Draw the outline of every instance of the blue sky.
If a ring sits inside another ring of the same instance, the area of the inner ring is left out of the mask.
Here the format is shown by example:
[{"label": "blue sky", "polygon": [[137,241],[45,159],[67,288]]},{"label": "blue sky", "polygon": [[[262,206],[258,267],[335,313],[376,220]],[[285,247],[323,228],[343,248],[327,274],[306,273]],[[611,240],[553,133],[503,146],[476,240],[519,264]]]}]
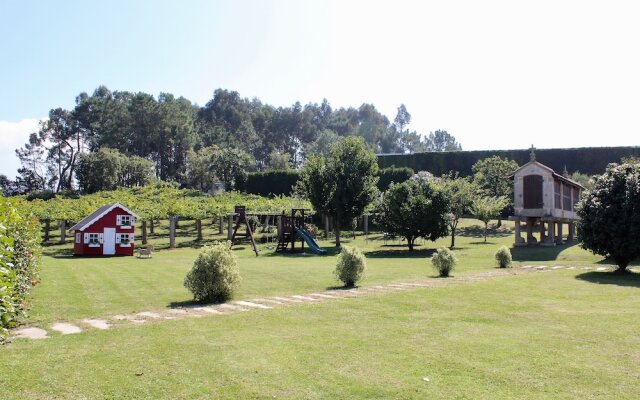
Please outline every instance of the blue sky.
[{"label": "blue sky", "polygon": [[102,83],[113,90],[143,91],[155,95],[166,91],[204,105],[217,87],[236,90],[244,97],[255,97],[277,106],[290,106],[294,101],[319,102],[326,97],[334,107],[372,103],[392,120],[398,106],[404,102],[413,118],[411,128],[423,133],[445,128],[461,142],[464,149],[544,148],[558,147],[639,145],[640,117],[640,56],[636,44],[640,35],[639,10],[632,2],[502,1],[459,1],[437,2],[401,1],[107,1],[34,1],[0,0],[0,167],[0,172],[12,176],[19,164],[12,153],[53,107],[73,108],[75,96],[84,91],[90,93]]}]

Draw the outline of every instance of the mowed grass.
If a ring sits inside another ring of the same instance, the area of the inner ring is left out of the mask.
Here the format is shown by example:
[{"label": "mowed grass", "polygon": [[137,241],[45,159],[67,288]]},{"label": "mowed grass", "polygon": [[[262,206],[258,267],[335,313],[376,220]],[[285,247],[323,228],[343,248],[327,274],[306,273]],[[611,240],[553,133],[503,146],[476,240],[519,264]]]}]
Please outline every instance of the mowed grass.
[{"label": "mowed grass", "polygon": [[[150,241],[158,250],[151,259],[138,259],[134,257],[73,257],[71,244],[46,246],[42,266],[42,283],[34,288],[30,324],[44,326],[51,322],[167,308],[187,303],[193,298],[183,286],[183,279],[200,251],[200,247],[215,240],[224,240],[227,236],[217,235],[217,226],[205,225],[203,243],[197,242],[193,221],[182,221],[178,232],[177,249],[169,250],[166,223],[160,224]],[[273,251],[274,244],[260,244],[260,256],[256,257],[248,243],[234,247],[243,281],[235,298],[248,299],[270,295],[303,294],[319,291],[341,284],[333,276],[337,255],[332,242],[320,240],[320,245],[331,250],[328,256],[280,254]],[[363,285],[417,280],[434,275],[429,259],[435,248],[450,245],[450,237],[440,239],[436,242],[421,241],[414,252],[409,252],[402,239],[384,240],[381,234],[359,235],[354,239],[344,232],[344,243],[362,248],[367,256],[368,269]],[[456,242],[455,254],[460,261],[454,274],[462,274],[496,267],[493,255],[499,246],[505,245],[510,247],[513,242],[512,225],[506,221],[500,229],[493,228],[486,244],[479,220],[462,220]],[[514,248],[515,265],[550,263],[568,265],[590,264],[601,260],[573,244],[549,248]]]},{"label": "mowed grass", "polygon": [[640,395],[640,337],[636,329],[640,324],[640,280],[638,274],[620,277],[604,272],[590,272],[576,269],[529,273],[438,289],[415,289],[392,294],[220,316],[126,326],[108,331],[91,331],[39,341],[18,340],[0,350],[0,385],[3,399],[65,398],[116,398],[121,399],[166,398],[176,399],[241,398],[339,399],[358,398],[399,399],[541,399],[597,398],[602,399],[637,399]]}]

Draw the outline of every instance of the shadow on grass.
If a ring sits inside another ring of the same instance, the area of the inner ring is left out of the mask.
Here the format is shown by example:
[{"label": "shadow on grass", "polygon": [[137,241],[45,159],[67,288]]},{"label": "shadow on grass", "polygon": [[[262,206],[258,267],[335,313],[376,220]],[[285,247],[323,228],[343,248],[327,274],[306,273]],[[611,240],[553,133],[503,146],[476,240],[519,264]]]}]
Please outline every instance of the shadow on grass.
[{"label": "shadow on grass", "polygon": [[415,249],[412,251],[408,250],[407,246],[386,246],[389,247],[402,247],[402,249],[390,249],[370,251],[365,253],[367,258],[422,258],[431,257],[437,250],[432,248],[419,249]]},{"label": "shadow on grass", "polygon": [[169,303],[167,307],[172,309],[181,308],[187,308],[200,307],[213,306],[228,303],[225,301],[201,302],[194,300],[184,300],[182,301],[174,301]]},{"label": "shadow on grass", "polygon": [[516,247],[512,247],[511,250],[513,261],[525,262],[536,261],[548,261],[557,260],[560,253],[576,245],[576,242],[566,243],[566,244],[549,247],[534,245],[535,246]]},{"label": "shadow on grass", "polygon": [[621,274],[612,272],[598,272],[594,271],[577,275],[576,279],[598,284],[613,285],[640,288],[640,274],[631,272]]},{"label": "shadow on grass", "polygon": [[[484,238],[484,227],[478,225],[468,226],[470,227],[459,228],[456,233],[456,236],[468,237],[479,238]],[[513,235],[513,231],[505,226],[497,228],[495,226],[488,229],[487,234],[489,237],[494,236],[500,237],[504,237]]]}]

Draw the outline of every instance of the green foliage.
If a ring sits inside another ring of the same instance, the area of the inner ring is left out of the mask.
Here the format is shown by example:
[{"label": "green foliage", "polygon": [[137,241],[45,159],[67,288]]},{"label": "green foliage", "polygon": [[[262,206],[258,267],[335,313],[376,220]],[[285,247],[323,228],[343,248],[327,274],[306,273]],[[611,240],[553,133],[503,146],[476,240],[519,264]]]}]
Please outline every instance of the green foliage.
[{"label": "green foliage", "polygon": [[26,213],[21,203],[4,198],[0,198],[0,338],[6,333],[7,329],[15,326],[20,317],[24,316],[27,308],[26,301],[31,287],[38,282],[38,272],[40,248],[39,226],[36,219]]},{"label": "green foliage", "polygon": [[436,130],[435,132],[431,132],[426,139],[425,147],[426,151],[440,152],[449,151],[461,151],[462,149],[461,145],[456,141],[455,137],[444,130]]},{"label": "green foliage", "polygon": [[618,272],[624,272],[630,262],[640,257],[640,203],[640,164],[634,164],[611,164],[603,175],[596,178],[592,189],[585,192],[577,208],[577,214],[580,218],[577,227],[581,247],[599,255],[613,259],[618,266]]},{"label": "green foliage", "polygon": [[453,173],[442,177],[440,184],[450,201],[450,211],[448,223],[451,230],[451,248],[455,247],[455,237],[456,231],[460,218],[471,211],[474,200],[479,192],[479,188],[473,181],[468,178],[462,178]]},{"label": "green foliage", "polygon": [[255,170],[255,161],[250,154],[242,150],[231,148],[224,148],[214,152],[211,162],[211,169],[214,173],[216,177],[225,183],[226,190],[232,190],[243,189],[246,183],[247,176],[248,172]]},{"label": "green foliage", "polygon": [[347,137],[333,146],[330,158],[318,157],[312,157],[306,162],[301,175],[301,186],[315,210],[326,214],[332,217],[335,223],[336,231],[336,246],[340,246],[340,226],[348,224],[355,218],[361,216],[365,209],[372,201],[377,192],[376,184],[377,180],[376,174],[378,170],[374,153],[367,149],[362,138],[354,137]]},{"label": "green foliage", "polygon": [[197,257],[192,268],[185,277],[184,282],[185,287],[192,292],[195,300],[199,302],[212,302],[225,301],[231,298],[241,280],[237,263],[236,257],[230,249],[230,243],[218,243],[211,246],[207,246]]},{"label": "green foliage", "polygon": [[413,250],[415,239],[421,237],[433,241],[448,234],[447,226],[450,203],[445,193],[433,183],[426,181],[409,181],[397,184],[392,184],[387,192],[382,195],[377,202],[376,209],[377,214],[375,218],[376,223],[387,232],[405,237],[410,251]]},{"label": "green foliage", "polygon": [[480,160],[473,165],[472,169],[474,173],[474,181],[484,192],[488,196],[502,196],[508,199],[512,198],[513,190],[513,184],[509,176],[518,169],[518,164],[514,161],[497,156],[493,156],[485,159]]},{"label": "green foliage", "polygon": [[82,153],[79,157],[76,171],[76,175],[80,189],[86,193],[92,193],[104,190],[114,190],[120,187],[125,187],[144,186],[150,183],[154,176],[154,168],[152,162],[137,156],[127,156],[114,149],[104,147],[96,152],[90,153]]},{"label": "green foliage", "polygon": [[484,196],[476,198],[473,202],[471,211],[475,217],[483,222],[485,226],[484,233],[484,241],[487,242],[488,224],[491,219],[496,219],[499,217],[501,210],[505,208],[508,203],[507,199],[503,197]]},{"label": "green foliage", "polygon": [[343,246],[337,260],[335,274],[338,279],[343,282],[346,287],[354,287],[356,283],[364,278],[366,267],[366,259],[363,253],[356,247]]},{"label": "green foliage", "polygon": [[408,180],[414,175],[414,171],[409,168],[399,168],[392,167],[378,170],[378,176],[379,178],[377,187],[381,191],[386,191],[389,187],[391,183],[400,183],[404,182]]},{"label": "green foliage", "polygon": [[[523,165],[530,160],[530,149],[521,150],[456,151],[452,152],[427,152],[423,153],[382,155],[377,157],[380,168],[394,167],[409,167],[415,171],[426,170],[437,176],[449,173],[449,171],[458,171],[461,176],[469,176],[473,174],[472,167],[477,161],[490,157],[497,156],[515,161],[519,165]],[[540,162],[559,172],[563,171],[565,166],[570,171],[580,171],[586,175],[602,174],[609,163],[621,161],[621,157],[640,156],[640,147],[611,147],[605,148],[599,147],[597,148],[544,149],[536,149],[536,159]]]},{"label": "green foliage", "polygon": [[442,248],[438,248],[431,258],[431,262],[434,268],[437,270],[440,277],[448,277],[458,261],[453,252],[449,249],[445,247],[440,247]]},{"label": "green foliage", "polygon": [[262,196],[283,195],[289,195],[300,178],[300,172],[296,170],[272,170],[252,173],[248,174],[246,183],[245,192]]},{"label": "green foliage", "polygon": [[578,171],[575,171],[575,172],[571,174],[570,179],[580,184],[585,188],[588,189],[592,189],[594,177],[584,174]]},{"label": "green foliage", "polygon": [[512,265],[512,256],[509,248],[505,246],[501,246],[496,252],[495,254],[495,258],[500,268],[510,268]]}]

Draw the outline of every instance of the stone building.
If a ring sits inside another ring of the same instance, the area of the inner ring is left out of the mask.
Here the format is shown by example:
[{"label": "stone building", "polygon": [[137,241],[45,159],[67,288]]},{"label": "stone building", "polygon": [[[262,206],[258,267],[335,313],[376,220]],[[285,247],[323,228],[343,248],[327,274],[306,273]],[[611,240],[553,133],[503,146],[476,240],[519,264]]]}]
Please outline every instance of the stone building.
[{"label": "stone building", "polygon": [[[574,240],[575,230],[575,223],[578,219],[575,212],[575,206],[579,199],[584,187],[578,183],[568,178],[566,168],[563,175],[558,174],[550,168],[536,161],[535,154],[532,148],[530,161],[515,171],[512,177],[514,185],[514,216],[509,218],[515,222],[515,246],[523,246],[537,244],[548,246],[553,246],[563,243],[563,226],[567,224],[567,241]],[[534,236],[535,229],[539,232],[539,239]],[[523,223],[526,237],[522,237]]]}]

